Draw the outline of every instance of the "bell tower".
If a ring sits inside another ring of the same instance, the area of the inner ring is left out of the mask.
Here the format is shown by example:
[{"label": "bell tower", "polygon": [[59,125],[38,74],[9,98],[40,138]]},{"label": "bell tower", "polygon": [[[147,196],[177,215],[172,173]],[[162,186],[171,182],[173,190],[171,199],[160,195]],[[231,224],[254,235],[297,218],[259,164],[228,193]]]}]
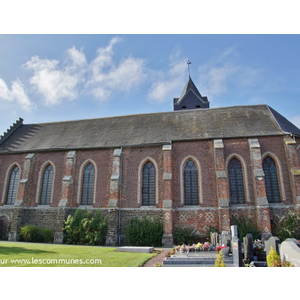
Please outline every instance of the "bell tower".
[{"label": "bell tower", "polygon": [[189,76],[188,81],[185,86],[179,98],[174,98],[174,111],[178,110],[189,109],[198,109],[209,108],[209,102],[207,98],[208,97],[203,97],[198,90],[191,78],[190,73],[190,66],[191,62],[188,61]]}]

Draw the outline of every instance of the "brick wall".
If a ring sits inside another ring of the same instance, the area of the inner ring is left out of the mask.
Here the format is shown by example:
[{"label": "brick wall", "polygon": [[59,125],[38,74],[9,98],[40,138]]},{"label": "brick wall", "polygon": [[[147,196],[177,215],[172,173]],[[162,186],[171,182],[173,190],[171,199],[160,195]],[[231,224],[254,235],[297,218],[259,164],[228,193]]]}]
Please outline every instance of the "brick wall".
[{"label": "brick wall", "polygon": [[76,151],[76,162],[74,174],[74,185],[73,194],[71,202],[74,207],[78,205],[77,201],[80,202],[80,193],[79,180],[82,180],[80,173],[80,169],[84,170],[84,166],[85,166],[90,162],[92,162],[97,170],[97,177],[95,187],[95,202],[92,206],[100,208],[103,207],[107,207],[109,199],[109,192],[112,163],[112,159],[113,149],[103,149],[97,150]]},{"label": "brick wall", "polygon": [[[261,159],[270,154],[275,160],[279,170],[282,202],[261,207],[257,207],[257,194],[255,190],[255,177],[248,138],[224,139],[220,142],[221,147],[217,150],[213,140],[206,140],[179,142],[174,142],[163,150],[163,146],[127,147],[123,148],[121,216],[121,235],[124,243],[124,229],[131,217],[146,214],[152,216],[157,216],[169,224],[164,229],[165,235],[170,235],[173,227],[178,224],[196,228],[203,236],[209,225],[220,229],[229,228],[229,214],[237,216],[242,215],[257,220],[265,228],[269,225],[261,223],[265,219],[271,219],[278,215],[285,213],[289,209],[299,208],[298,191],[293,185],[297,184],[299,180],[295,166],[299,166],[299,150],[300,139],[296,140],[297,144],[287,146],[283,137],[258,137]],[[72,212],[79,204],[82,172],[87,163],[93,163],[97,173],[95,193],[95,203],[88,209],[101,208],[108,217],[109,223],[108,245],[117,242],[118,226],[118,193],[112,194],[115,198],[114,207],[110,207],[110,203],[113,168],[113,163],[118,164],[118,159],[114,160],[114,149],[99,149],[97,150],[77,150],[68,159],[69,151],[43,152],[32,155],[20,154],[0,155],[0,215],[7,215],[9,219],[9,228],[15,235],[19,228],[27,223],[48,227],[58,232],[62,231],[63,221],[68,212]],[[183,190],[182,179],[184,162],[190,158],[196,161],[200,172],[199,183],[199,190],[200,200],[199,206],[185,206],[182,198]],[[230,205],[230,196],[228,190],[227,168],[229,160],[234,156],[241,160],[244,172],[244,182],[246,197],[245,205]],[[157,176],[157,201],[154,207],[142,207],[139,196],[141,192],[140,175],[143,164],[149,158],[155,165]],[[18,198],[21,202],[16,206],[8,206],[1,202],[6,199],[7,171],[15,162],[20,166],[20,179],[24,179],[19,188]],[[41,180],[42,173],[48,162],[54,166],[55,172],[52,201],[49,206],[38,205]],[[62,205],[60,201],[66,197],[67,202]],[[293,165],[293,174],[290,172]]]},{"label": "brick wall", "polygon": [[175,207],[183,207],[184,205],[181,198],[182,188],[181,175],[183,175],[183,170],[181,167],[183,161],[190,158],[195,158],[199,163],[201,171],[201,176],[200,180],[201,182],[201,186],[199,186],[199,195],[201,195],[202,201],[198,204],[202,207],[217,207],[216,181],[214,161],[213,145],[213,141],[204,141],[184,142],[177,142],[172,144],[173,176],[173,191]]},{"label": "brick wall", "polygon": [[157,186],[159,195],[158,200],[156,207],[162,207],[162,195],[163,191],[162,184],[163,180],[162,179],[163,174],[162,169],[162,153],[161,146],[154,147],[147,147],[125,148],[123,150],[123,160],[122,183],[122,208],[136,208],[141,207],[141,203],[138,203],[138,193],[142,192],[138,191],[139,169],[140,164],[148,158],[150,158],[157,164],[158,168],[155,172],[158,172],[158,182]]}]

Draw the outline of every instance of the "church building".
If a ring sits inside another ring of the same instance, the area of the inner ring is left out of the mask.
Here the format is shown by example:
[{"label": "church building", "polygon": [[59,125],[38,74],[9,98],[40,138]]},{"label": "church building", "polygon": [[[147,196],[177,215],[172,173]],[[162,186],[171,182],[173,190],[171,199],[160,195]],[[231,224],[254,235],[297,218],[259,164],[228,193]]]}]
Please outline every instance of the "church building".
[{"label": "church building", "polygon": [[273,218],[292,210],[300,210],[300,130],[275,110],[267,105],[254,105],[211,108],[207,97],[202,96],[189,75],[187,83],[180,97],[173,100],[174,111],[82,120],[36,124],[24,124],[20,117],[0,139],[0,239],[17,240],[20,228],[27,224],[51,228],[54,232],[54,243],[62,243],[64,220],[77,209],[100,210],[108,219],[107,246],[125,243],[125,227],[133,216],[147,215],[160,218],[164,225],[163,245],[173,245],[173,229],[178,225],[194,228],[203,236],[210,225],[221,231],[229,231],[232,215],[250,217],[257,222],[261,232],[270,233]]}]

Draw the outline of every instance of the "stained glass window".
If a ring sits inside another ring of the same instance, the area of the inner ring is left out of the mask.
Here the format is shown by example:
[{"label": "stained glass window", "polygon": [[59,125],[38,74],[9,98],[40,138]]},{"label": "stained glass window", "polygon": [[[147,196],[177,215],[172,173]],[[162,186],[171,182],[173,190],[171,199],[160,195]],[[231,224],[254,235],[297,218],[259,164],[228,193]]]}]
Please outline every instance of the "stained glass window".
[{"label": "stained glass window", "polygon": [[42,186],[41,190],[40,203],[42,205],[49,205],[50,203],[52,189],[53,173],[53,169],[51,165],[48,165],[45,170],[43,176]]},{"label": "stained glass window", "polygon": [[198,188],[198,172],[196,164],[191,160],[190,160],[185,164],[184,171],[184,193],[185,205],[198,205],[199,203]]},{"label": "stained glass window", "polygon": [[93,203],[94,190],[94,186],[95,172],[94,167],[90,162],[85,168],[83,176],[82,191],[81,200],[81,204],[84,205],[92,205]]},{"label": "stained glass window", "polygon": [[14,205],[16,199],[18,186],[19,178],[19,169],[16,165],[11,172],[10,177],[7,194],[6,204],[9,205]]},{"label": "stained glass window", "polygon": [[144,165],[142,173],[142,205],[149,206],[155,205],[155,168],[153,164],[149,161]]},{"label": "stained glass window", "polygon": [[278,180],[277,170],[276,165],[273,159],[269,156],[267,156],[263,161],[263,168],[265,175],[265,181],[267,197],[269,203],[277,203],[281,201],[280,196],[280,192]]},{"label": "stained glass window", "polygon": [[232,158],[229,164],[228,170],[229,174],[229,178],[230,194],[231,204],[244,204],[245,202],[245,195],[244,186],[243,171],[242,166],[240,162],[237,158]]}]

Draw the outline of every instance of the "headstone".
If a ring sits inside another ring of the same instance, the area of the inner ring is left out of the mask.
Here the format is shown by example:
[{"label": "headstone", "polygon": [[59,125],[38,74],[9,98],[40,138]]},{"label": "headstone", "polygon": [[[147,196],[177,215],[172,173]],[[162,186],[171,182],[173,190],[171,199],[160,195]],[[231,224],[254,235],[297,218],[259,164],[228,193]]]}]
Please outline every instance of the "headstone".
[{"label": "headstone", "polygon": [[221,250],[222,254],[226,257],[227,256],[229,256],[229,247],[225,247],[227,248],[222,248]]},{"label": "headstone", "polygon": [[232,247],[233,259],[233,263],[234,267],[241,267],[243,266],[242,257],[241,246],[241,242],[238,238],[237,236],[233,236],[232,241]]},{"label": "headstone", "polygon": [[267,256],[271,249],[271,247],[273,247],[273,248],[279,255],[279,248],[280,242],[279,238],[275,236],[271,236],[269,239],[264,241],[265,248],[266,254]]},{"label": "headstone", "polygon": [[247,234],[246,237],[243,238],[244,248],[244,257],[245,263],[250,264],[251,260],[252,262],[254,258],[253,243],[253,238],[251,234]]},{"label": "headstone", "polygon": [[234,237],[238,237],[238,232],[237,225],[233,225],[229,228],[231,228],[231,233],[232,239]]},{"label": "headstone", "polygon": [[211,235],[211,244],[215,246],[218,245],[219,245],[220,241],[219,240],[219,234],[216,232],[212,232]]},{"label": "headstone", "polygon": [[262,233],[261,240],[263,243],[266,239],[267,241],[272,235],[272,234],[268,232],[269,233]]},{"label": "headstone", "polygon": [[229,242],[231,241],[231,236],[229,232],[225,231],[224,230],[221,234],[221,244],[225,246],[229,246]]}]

